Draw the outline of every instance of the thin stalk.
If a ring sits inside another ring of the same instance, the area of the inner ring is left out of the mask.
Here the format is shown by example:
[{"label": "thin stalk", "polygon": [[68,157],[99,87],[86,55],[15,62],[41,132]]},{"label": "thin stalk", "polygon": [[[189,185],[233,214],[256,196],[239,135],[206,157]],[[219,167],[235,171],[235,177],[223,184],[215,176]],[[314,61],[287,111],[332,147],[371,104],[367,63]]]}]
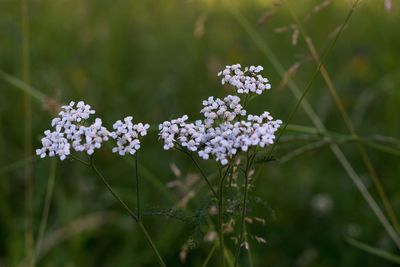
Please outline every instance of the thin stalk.
[{"label": "thin stalk", "polygon": [[230,173],[229,180],[229,186],[231,189],[232,185],[234,172],[234,168],[232,165],[232,169]]},{"label": "thin stalk", "polygon": [[156,255],[159,265],[163,267],[166,267],[166,265],[163,260],[157,248],[152,240],[152,239],[146,229],[142,222],[143,221],[139,221],[137,222],[139,227],[145,236],[153,251]]},{"label": "thin stalk", "polygon": [[72,154],[70,154],[69,157],[72,158],[72,159],[77,161],[87,166],[91,166],[89,165],[91,164],[81,159],[76,156],[75,156]]},{"label": "thin stalk", "polygon": [[203,170],[198,163],[194,158],[191,153],[190,153],[183,149],[180,149],[178,150],[184,153],[189,156],[189,157],[195,165],[201,174],[201,175],[206,182],[210,190],[214,196],[214,197],[218,199],[218,196],[206,175]]},{"label": "thin stalk", "polygon": [[[315,63],[319,67],[318,69],[322,76],[326,84],[328,89],[331,94],[340,113],[349,131],[356,142],[357,148],[377,190],[389,217],[397,232],[400,233],[400,225],[392,206],[386,194],[381,181],[369,157],[361,139],[357,132],[338,92],[330,76],[323,63],[323,57],[320,58],[310,37],[290,5],[287,5],[291,15],[300,30],[300,32],[305,41]],[[357,4],[357,0],[352,9],[352,11]]]},{"label": "thin stalk", "polygon": [[135,155],[135,168],[136,184],[137,206],[137,216],[139,221],[141,220],[141,216],[140,201],[140,192],[139,183],[138,166],[138,150]]},{"label": "thin stalk", "polygon": [[45,198],[40,226],[35,249],[35,261],[37,262],[38,255],[41,253],[42,246],[44,234],[46,230],[47,223],[50,209],[50,206],[54,189],[55,180],[57,163],[56,158],[51,161],[50,173],[49,174]]},{"label": "thin stalk", "polygon": [[218,212],[219,230],[219,234],[221,257],[222,267],[226,266],[225,265],[225,253],[224,242],[223,223],[223,209],[224,211],[223,202],[224,183],[230,168],[230,166],[228,166],[226,172],[222,175],[220,175],[221,179],[220,180],[219,188],[218,207]]},{"label": "thin stalk", "polygon": [[[353,137],[347,137],[335,139],[327,137],[321,137],[323,138],[310,139],[310,143],[295,149],[285,155],[282,156],[277,160],[282,163],[290,160],[305,153],[313,150],[318,149],[333,143],[339,145],[351,142],[357,142]],[[359,141],[372,148],[382,152],[388,153],[395,156],[400,157],[400,150],[372,142],[367,140],[361,139]],[[282,138],[281,141],[282,144]]]},{"label": "thin stalk", "polygon": [[90,165],[90,166],[98,177],[99,177],[107,188],[111,193],[113,196],[122,206],[128,213],[132,218],[135,222],[138,222],[138,218],[137,216],[127,205],[118,195],[113,189],[110,184],[106,181],[105,177],[101,174],[95,165],[94,164],[92,159]]},{"label": "thin stalk", "polygon": [[[25,190],[25,243],[27,256],[28,266],[32,267],[35,265],[34,254],[34,241],[32,225],[33,223],[33,187],[32,164],[29,160],[24,166]],[[21,0],[20,3],[21,21],[22,43],[21,53],[22,55],[21,61],[22,71],[22,81],[28,84],[30,83],[30,60],[29,13],[28,0]],[[26,92],[23,99],[24,115],[24,157],[26,158],[32,155],[32,96]]]},{"label": "thin stalk", "polygon": [[4,72],[5,71],[0,70],[0,78],[11,85],[12,85],[23,92],[23,93],[28,94],[34,99],[39,102],[43,103],[46,99],[46,95],[41,92],[37,89],[33,87],[25,81],[18,78],[9,74]]},{"label": "thin stalk", "polygon": [[31,161],[32,163],[38,159],[39,158],[35,155],[33,155],[27,158],[24,158],[20,160],[14,162],[8,165],[7,165],[0,167],[0,174],[2,174],[6,172],[12,171],[16,169],[19,169],[25,165],[27,161]]},{"label": "thin stalk", "polygon": [[291,121],[299,108],[303,100],[312,87],[312,86],[322,67],[325,60],[335,46],[340,36],[351,17],[359,0],[356,0],[347,15],[339,30],[335,36],[334,40],[330,43],[329,47],[325,50],[321,58],[321,60],[309,81],[306,88],[297,102],[294,108],[291,112],[282,129],[279,133],[268,154],[268,158],[271,156],[279,140],[285,131],[288,125]]},{"label": "thin stalk", "polygon": [[356,130],[344,105],[342,100],[337,91],[326,69],[320,60],[317,52],[310,37],[306,35],[307,34],[303,31],[303,37],[305,38],[308,48],[314,59],[317,64],[321,64],[321,68],[320,71],[323,77],[339,111],[349,131],[356,141],[356,145],[360,155],[372,179],[389,217],[397,232],[400,233],[400,225],[392,206],[386,193],[384,189],[380,178],[377,173],[375,168],[372,163],[369,157],[361,139]]},{"label": "thin stalk", "polygon": [[[247,242],[248,246],[248,253],[247,253],[248,255],[249,267],[254,267],[254,263],[251,251],[251,249],[247,235],[248,234],[246,234],[244,238],[245,238],[245,242]],[[245,224],[244,229],[245,227],[244,231],[247,233],[247,228]]]},{"label": "thin stalk", "polygon": [[166,267],[166,266],[157,248],[151,238],[142,222],[140,221],[138,217],[127,205],[118,195],[112,188],[110,184],[106,181],[105,177],[101,174],[94,164],[93,162],[93,158],[91,156],[90,166],[99,178],[101,179],[104,184],[114,197],[128,213],[137,224],[138,224],[139,228],[145,236],[153,251],[156,256],[160,266],[162,267]]},{"label": "thin stalk", "polygon": [[248,189],[249,179],[248,174],[252,160],[248,156],[247,160],[246,167],[244,174],[245,182],[244,194],[242,206],[241,219],[241,224],[239,240],[237,249],[235,257],[234,266],[235,267],[237,266],[240,254],[240,252],[243,240],[245,224],[245,220],[247,204]]},{"label": "thin stalk", "polygon": [[209,262],[217,247],[217,243],[214,243],[212,248],[206,258],[204,262],[201,267],[207,267],[207,266]]},{"label": "thin stalk", "polygon": [[[389,222],[385,215],[381,210],[379,206],[367,189],[363,182],[337,144],[331,144],[330,147],[331,150],[346,172],[347,174],[363,197],[372,211],[385,229],[395,244],[400,250],[400,238]],[[260,35],[249,22],[240,12],[240,11],[226,1],[226,7],[227,9],[248,34],[255,44],[265,56],[266,56],[273,67],[283,78],[285,74],[285,70],[282,64],[274,54],[272,50]],[[313,109],[308,101],[304,98],[300,105],[311,120],[319,133],[329,136],[326,128],[317,114]],[[297,84],[289,77],[288,86],[294,96],[298,100],[300,99],[302,94]],[[355,8],[354,4],[352,8]]]}]

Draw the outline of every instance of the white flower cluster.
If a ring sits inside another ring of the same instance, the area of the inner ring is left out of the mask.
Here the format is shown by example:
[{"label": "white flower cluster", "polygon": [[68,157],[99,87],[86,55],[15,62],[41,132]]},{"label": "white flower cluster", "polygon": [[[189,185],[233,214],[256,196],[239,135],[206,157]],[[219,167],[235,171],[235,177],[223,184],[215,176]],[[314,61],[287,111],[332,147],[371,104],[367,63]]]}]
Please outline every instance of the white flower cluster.
[{"label": "white flower cluster", "polygon": [[232,65],[227,65],[225,69],[217,74],[222,77],[222,84],[227,83],[235,87],[238,94],[247,94],[254,93],[259,95],[263,93],[263,91],[268,90],[272,87],[271,86],[268,79],[259,74],[263,70],[263,66],[254,66],[246,67],[243,71],[240,64],[236,64]]},{"label": "white flower cluster", "polygon": [[187,123],[188,117],[187,115],[177,119],[163,122],[159,127],[159,136],[164,142],[164,149],[168,150],[174,147],[177,143],[191,151],[196,151],[201,158],[206,159],[212,158],[224,165],[228,164],[229,160],[233,158],[238,152],[247,152],[250,146],[263,148],[274,142],[275,137],[274,133],[278,130],[282,122],[281,120],[274,121],[268,112],[264,112],[261,116],[249,115],[244,119],[246,112],[240,104],[240,98],[229,95],[222,100],[218,98],[211,97],[203,102],[204,108],[200,111],[204,116],[204,120],[198,120],[193,123]]},{"label": "white flower cluster", "polygon": [[[172,121],[166,121],[159,125],[159,134],[160,138],[164,140],[164,150],[168,150],[174,147],[175,137],[178,134],[182,131],[182,129],[190,127],[186,122],[188,120],[188,116],[184,115],[183,117],[171,120]],[[195,133],[196,131],[192,132]]]},{"label": "white flower cluster", "polygon": [[133,117],[129,116],[125,118],[123,123],[120,119],[114,123],[113,128],[115,131],[111,132],[110,136],[117,141],[117,146],[112,149],[112,152],[116,153],[117,152],[122,156],[128,154],[134,155],[139,148],[141,144],[140,137],[147,135],[147,131],[151,125],[142,123],[134,124],[132,123]]},{"label": "white flower cluster", "polygon": [[229,95],[222,100],[218,98],[214,100],[214,97],[210,97],[202,102],[204,107],[200,112],[204,115],[205,119],[205,124],[210,127],[214,122],[214,121],[219,119],[230,122],[234,120],[238,116],[242,116],[246,115],[246,112],[240,104],[240,98],[236,96]]},{"label": "white flower cluster", "polygon": [[103,128],[101,119],[96,118],[94,123],[88,126],[85,125],[86,121],[95,111],[91,109],[90,105],[85,104],[83,101],[79,101],[75,106],[74,100],[67,106],[62,106],[58,117],[54,118],[51,124],[55,131],[45,130],[45,136],[41,140],[43,147],[36,150],[36,154],[43,158],[43,157],[48,156],[50,157],[57,156],[63,161],[71,152],[70,150],[71,146],[76,151],[85,152],[90,155],[94,153],[95,150],[101,147],[102,142],[107,141],[109,137],[109,132],[104,126]]},{"label": "white flower cluster", "polygon": [[68,139],[64,138],[64,134],[56,131],[51,132],[49,129],[44,132],[45,136],[41,140],[43,147],[39,149],[36,150],[36,154],[43,158],[47,155],[50,157],[53,157],[57,155],[59,156],[61,160],[65,160],[66,156],[70,154],[70,145],[67,140]]},{"label": "white flower cluster", "polygon": [[72,136],[72,145],[75,150],[79,152],[85,152],[89,155],[93,154],[95,149],[99,149],[103,141],[108,141],[109,137],[109,132],[106,128],[102,126],[102,119],[96,118],[94,123],[87,127],[85,126],[81,126],[77,127],[75,132]]}]

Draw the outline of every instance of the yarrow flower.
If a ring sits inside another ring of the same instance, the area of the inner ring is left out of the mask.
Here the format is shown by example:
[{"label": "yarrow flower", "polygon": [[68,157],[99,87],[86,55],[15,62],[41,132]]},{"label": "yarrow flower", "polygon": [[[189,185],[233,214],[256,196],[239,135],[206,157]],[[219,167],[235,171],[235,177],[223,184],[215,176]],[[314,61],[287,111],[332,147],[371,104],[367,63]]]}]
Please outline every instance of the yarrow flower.
[{"label": "yarrow flower", "polygon": [[184,115],[183,117],[171,120],[172,121],[166,121],[159,125],[159,134],[160,138],[164,140],[164,150],[168,150],[174,147],[175,137],[176,135],[180,133],[181,129],[187,126],[188,124],[184,123],[188,120],[188,115]]},{"label": "yarrow flower", "polygon": [[223,84],[227,83],[235,87],[238,94],[247,94],[254,93],[260,95],[266,90],[270,90],[271,86],[268,79],[259,74],[263,70],[263,66],[254,66],[246,67],[243,71],[240,64],[236,64],[232,65],[227,65],[225,69],[217,74],[222,77],[221,83]]},{"label": "yarrow flower", "polygon": [[108,141],[109,137],[109,132],[106,128],[102,126],[102,119],[96,118],[94,123],[87,127],[85,126],[81,126],[77,127],[75,132],[71,134],[73,135],[71,139],[73,148],[77,151],[81,152],[85,152],[89,155],[93,154],[95,149],[99,149],[103,141]]},{"label": "yarrow flower", "polygon": [[122,156],[128,154],[134,155],[141,145],[140,138],[147,135],[147,131],[151,125],[142,123],[134,124],[132,123],[133,117],[129,116],[125,118],[123,123],[121,120],[116,121],[113,126],[114,131],[110,133],[111,137],[116,140],[117,146],[112,149],[112,152],[116,153],[117,152]]},{"label": "yarrow flower", "polygon": [[203,101],[204,108],[200,111],[204,116],[204,120],[198,120],[193,123],[187,123],[188,117],[187,115],[177,119],[163,122],[159,127],[159,136],[164,142],[164,149],[169,150],[177,145],[185,148],[191,151],[197,151],[200,158],[207,159],[212,158],[224,165],[228,164],[229,160],[239,153],[248,151],[249,147],[258,147],[263,148],[273,143],[275,138],[274,134],[282,124],[281,120],[273,120],[269,113],[265,112],[259,116],[253,115],[249,115],[244,119],[246,112],[240,104],[240,98],[233,96],[228,96],[222,100],[211,97],[207,100]]},{"label": "yarrow flower", "polygon": [[[202,102],[203,107],[200,111],[204,118],[193,122],[188,122],[189,116],[185,115],[179,118],[164,122],[159,125],[159,136],[164,142],[164,149],[168,150],[175,147],[184,148],[193,152],[197,152],[198,156],[206,160],[211,158],[224,165],[228,164],[239,152],[246,152],[252,147],[264,148],[269,145],[273,144],[275,139],[275,133],[282,124],[282,120],[274,120],[270,113],[265,111],[260,115],[247,115],[247,112],[240,103],[240,97],[232,95],[228,95],[222,99],[218,98],[210,97]],[[259,73],[263,70],[262,66],[254,66],[246,67],[242,72],[240,64],[228,66],[217,75],[222,77],[222,84],[228,83],[234,86],[238,94],[249,94],[251,93],[260,94],[265,90],[269,90],[271,86],[266,78],[262,77]]]},{"label": "yarrow flower", "polygon": [[242,116],[246,115],[246,112],[240,104],[240,98],[236,96],[229,95],[222,100],[218,98],[214,100],[214,97],[210,97],[202,102],[204,107],[200,112],[204,115],[205,119],[205,124],[209,126],[213,124],[215,120],[220,119],[227,121],[232,121],[238,116]]},{"label": "yarrow flower", "polygon": [[106,128],[102,126],[102,121],[100,118],[96,118],[93,124],[86,125],[91,115],[96,113],[91,109],[90,105],[85,104],[83,101],[79,101],[75,106],[75,101],[71,101],[69,105],[62,106],[58,116],[52,120],[51,126],[53,127],[53,131],[48,130],[44,131],[45,137],[41,138],[42,148],[36,150],[36,154],[43,158],[47,156],[51,157],[58,156],[63,161],[71,152],[71,146],[75,151],[84,152],[91,156],[94,153],[95,149],[99,149],[104,141],[109,140],[109,132]]},{"label": "yarrow flower", "polygon": [[43,158],[47,156],[52,157],[56,156],[56,155],[60,157],[61,160],[64,160],[70,153],[70,144],[69,144],[67,139],[63,137],[65,135],[64,134],[56,131],[52,132],[49,130],[44,131],[45,136],[41,140],[43,147],[39,149],[36,150],[36,154]]}]

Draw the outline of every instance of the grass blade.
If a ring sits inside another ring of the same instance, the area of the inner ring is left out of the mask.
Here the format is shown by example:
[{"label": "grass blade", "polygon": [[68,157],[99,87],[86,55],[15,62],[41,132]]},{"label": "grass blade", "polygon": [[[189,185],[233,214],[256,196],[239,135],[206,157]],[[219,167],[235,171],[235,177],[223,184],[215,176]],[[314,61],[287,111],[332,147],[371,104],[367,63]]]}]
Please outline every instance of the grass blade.
[{"label": "grass blade", "polygon": [[394,254],[379,248],[373,247],[364,243],[351,238],[346,238],[346,241],[351,245],[355,247],[368,253],[384,259],[397,264],[400,265],[400,256],[398,256]]}]

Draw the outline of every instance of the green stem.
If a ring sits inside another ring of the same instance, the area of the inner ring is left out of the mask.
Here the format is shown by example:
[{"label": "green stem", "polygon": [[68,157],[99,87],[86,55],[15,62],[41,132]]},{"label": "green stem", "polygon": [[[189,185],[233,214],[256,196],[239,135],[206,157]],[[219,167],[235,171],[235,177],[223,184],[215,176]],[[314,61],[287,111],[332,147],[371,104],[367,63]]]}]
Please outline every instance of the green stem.
[{"label": "green stem", "polygon": [[335,46],[339,38],[351,17],[359,0],[356,0],[353,5],[346,17],[344,21],[340,27],[333,40],[327,48],[323,53],[321,57],[320,61],[317,67],[307,85],[304,91],[301,95],[296,104],[282,128],[279,132],[275,141],[272,145],[268,157],[271,156],[276,146],[286,129],[288,125],[291,121],[299,108],[303,100],[311,89],[314,82],[324,64],[325,60],[328,56]]},{"label": "green stem", "polygon": [[104,184],[114,197],[128,213],[137,224],[138,224],[139,228],[145,236],[153,251],[156,256],[160,266],[162,267],[166,267],[166,266],[163,260],[151,238],[146,229],[142,223],[139,219],[139,218],[127,205],[117,194],[112,188],[110,184],[106,181],[105,177],[101,174],[94,164],[93,161],[93,157],[91,157],[90,160],[90,165],[91,167],[99,178],[101,179]]},{"label": "green stem", "polygon": [[201,175],[206,182],[215,198],[218,198],[218,196],[210,182],[207,177],[207,176],[192,155],[192,154],[183,149],[177,149],[180,151],[184,153],[189,156],[189,157],[195,165],[201,174]]},{"label": "green stem", "polygon": [[208,261],[209,262],[217,247],[217,243],[214,243],[213,247],[212,248],[206,258],[203,264],[202,263],[202,267],[206,267],[208,265]]},{"label": "green stem", "polygon": [[166,265],[163,260],[160,254],[159,253],[157,248],[153,242],[149,234],[141,221],[139,221],[137,222],[139,227],[145,236],[153,251],[156,254],[158,262],[161,267],[166,267]]},{"label": "green stem", "polygon": [[[253,256],[252,258],[251,248],[249,244],[248,245],[248,257],[249,267],[254,267]],[[244,238],[245,238],[245,242],[249,243],[248,237],[247,234],[246,234]],[[245,224],[244,229],[244,231],[247,233],[247,228]]]},{"label": "green stem", "polygon": [[137,215],[139,222],[141,219],[140,200],[139,176],[138,173],[138,150],[135,155],[135,166],[136,184],[136,191],[137,199]]},{"label": "green stem", "polygon": [[138,222],[138,218],[137,216],[127,205],[118,195],[113,189],[110,184],[106,181],[105,177],[101,174],[95,165],[94,164],[92,159],[90,165],[91,167],[99,178],[101,179],[104,184],[114,197],[123,207],[125,209],[135,222]]},{"label": "green stem", "polygon": [[230,169],[230,166],[228,166],[227,170],[221,178],[219,186],[219,190],[218,207],[218,211],[219,231],[220,247],[221,255],[222,267],[226,266],[225,265],[225,255],[224,242],[223,223],[223,202],[224,182]]},{"label": "green stem", "polygon": [[234,266],[235,267],[237,266],[239,258],[241,247],[243,240],[245,224],[246,209],[247,205],[248,185],[248,179],[249,181],[248,173],[253,159],[254,159],[254,155],[250,160],[248,156],[246,167],[244,175],[245,173],[245,184],[243,202],[242,207],[241,222],[241,226],[239,240],[237,249],[235,257]]},{"label": "green stem", "polygon": [[38,258],[41,251],[43,240],[47,225],[48,219],[54,188],[55,179],[56,175],[56,169],[57,163],[56,159],[53,159],[51,163],[50,171],[48,179],[47,187],[46,192],[42,215],[40,225],[39,232],[37,237],[37,241],[35,249],[35,261],[37,261],[37,257]]},{"label": "green stem", "polygon": [[74,160],[76,160],[83,164],[87,166],[91,166],[89,165],[91,164],[77,157],[72,154],[70,154],[69,157],[70,157]]}]

